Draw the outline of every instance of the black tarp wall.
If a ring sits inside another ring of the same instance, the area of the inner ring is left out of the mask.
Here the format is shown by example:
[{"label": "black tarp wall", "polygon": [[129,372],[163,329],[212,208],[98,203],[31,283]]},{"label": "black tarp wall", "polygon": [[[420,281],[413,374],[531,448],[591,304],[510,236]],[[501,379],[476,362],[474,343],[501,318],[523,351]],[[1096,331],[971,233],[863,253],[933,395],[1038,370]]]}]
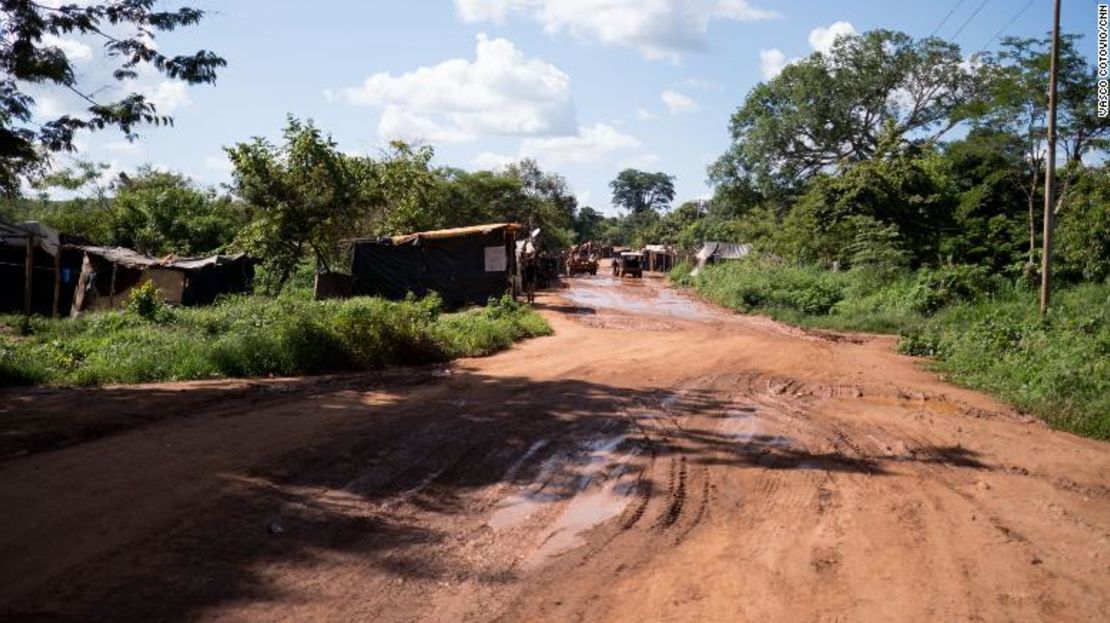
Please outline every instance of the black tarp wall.
[{"label": "black tarp wall", "polygon": [[353,294],[379,296],[401,300],[409,291],[421,297],[432,291],[438,293],[449,308],[471,304],[485,304],[490,297],[498,297],[509,291],[514,267],[514,236],[511,227],[501,226],[484,231],[448,236],[427,237],[419,235],[402,237],[403,242],[397,243],[392,239],[354,241],[352,251]]}]

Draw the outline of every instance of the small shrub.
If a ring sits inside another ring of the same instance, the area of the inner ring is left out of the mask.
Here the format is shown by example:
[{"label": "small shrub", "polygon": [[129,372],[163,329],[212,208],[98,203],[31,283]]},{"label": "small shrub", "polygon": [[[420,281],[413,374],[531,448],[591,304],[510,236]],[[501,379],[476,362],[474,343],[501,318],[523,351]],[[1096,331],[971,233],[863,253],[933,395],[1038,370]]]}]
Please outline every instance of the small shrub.
[{"label": "small shrub", "polygon": [[126,312],[142,319],[153,322],[162,322],[168,319],[169,311],[160,293],[152,281],[147,281],[132,289],[125,304]]},{"label": "small shrub", "polygon": [[950,265],[932,269],[923,269],[917,273],[914,286],[908,294],[911,310],[926,316],[934,314],[942,308],[960,302],[971,301],[992,291],[997,286],[997,282],[990,274],[986,267],[973,265]]}]

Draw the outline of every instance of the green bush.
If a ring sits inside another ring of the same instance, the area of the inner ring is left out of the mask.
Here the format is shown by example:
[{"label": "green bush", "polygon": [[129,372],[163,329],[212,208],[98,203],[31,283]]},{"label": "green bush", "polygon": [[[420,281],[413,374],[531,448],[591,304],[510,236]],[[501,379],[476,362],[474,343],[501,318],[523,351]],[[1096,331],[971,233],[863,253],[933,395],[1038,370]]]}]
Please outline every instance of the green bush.
[{"label": "green bush", "polygon": [[[375,298],[356,298],[340,301],[315,302],[292,293],[273,298],[257,296],[228,297],[209,307],[171,310],[163,305],[153,289],[139,288],[124,310],[91,314],[76,320],[32,319],[27,337],[17,336],[15,330],[0,334],[0,385],[133,383],[219,377],[302,374],[443,361],[454,357],[485,355],[510,346],[515,340],[551,333],[548,324],[531,310],[506,297],[481,308],[443,315],[441,300],[436,296],[393,302]],[[0,323],[14,326],[14,319],[0,319]]]},{"label": "green bush", "polygon": [[154,283],[149,280],[130,290],[125,306],[127,312],[145,320],[159,322],[167,320],[170,314],[169,308],[164,302],[160,293]]},{"label": "green bush", "polygon": [[908,294],[909,298],[909,306],[912,311],[928,316],[947,306],[958,302],[971,301],[996,289],[998,284],[990,274],[986,267],[974,265],[947,265],[933,269],[923,269],[918,271],[913,287]]},{"label": "green bush", "polygon": [[689,286],[693,285],[693,278],[690,273],[692,272],[695,266],[689,262],[685,260],[676,263],[668,273],[668,279],[670,282],[680,286]]},{"label": "green bush", "polygon": [[1097,438],[1110,439],[1110,285],[1087,284],[1056,293],[1049,317],[1044,323],[1039,319],[1035,293],[1016,290],[994,298],[959,304],[945,309],[926,321],[918,330],[903,336],[899,348],[904,352],[935,357],[935,366],[960,383],[990,391],[1064,429]]},{"label": "green bush", "polygon": [[810,315],[827,315],[844,296],[848,285],[848,279],[845,273],[836,273],[815,268],[783,266],[770,261],[754,259],[719,264],[705,267],[694,280],[695,288],[709,299],[728,307],[742,311],[749,311],[762,309],[799,312]]}]

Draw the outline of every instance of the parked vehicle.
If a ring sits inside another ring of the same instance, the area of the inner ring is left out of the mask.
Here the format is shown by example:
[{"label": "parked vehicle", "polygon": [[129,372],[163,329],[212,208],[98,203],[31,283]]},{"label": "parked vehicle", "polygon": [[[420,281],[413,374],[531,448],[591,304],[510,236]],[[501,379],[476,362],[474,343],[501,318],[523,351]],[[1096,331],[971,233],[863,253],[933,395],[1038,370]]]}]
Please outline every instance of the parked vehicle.
[{"label": "parked vehicle", "polygon": [[643,269],[643,254],[638,252],[623,252],[613,258],[612,268],[613,276],[618,277],[630,276],[639,278],[642,277]]}]

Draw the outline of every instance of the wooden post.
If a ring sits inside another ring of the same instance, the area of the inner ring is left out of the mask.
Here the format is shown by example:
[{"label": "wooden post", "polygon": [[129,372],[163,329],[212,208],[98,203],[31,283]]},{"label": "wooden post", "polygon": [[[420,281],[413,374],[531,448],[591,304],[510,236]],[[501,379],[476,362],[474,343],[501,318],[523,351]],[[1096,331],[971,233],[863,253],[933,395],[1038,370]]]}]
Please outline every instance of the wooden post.
[{"label": "wooden post", "polygon": [[28,232],[26,239],[25,273],[24,290],[24,316],[30,316],[32,312],[32,295],[33,291],[32,287],[33,271],[34,249],[34,236]]},{"label": "wooden post", "polygon": [[1053,38],[1051,47],[1048,104],[1047,146],[1043,225],[1043,251],[1042,256],[1040,302],[1039,312],[1042,320],[1046,317],[1049,307],[1051,275],[1052,238],[1054,229],[1056,142],[1057,94],[1057,71],[1059,44],[1060,0],[1055,0]]},{"label": "wooden post", "polygon": [[114,304],[116,282],[117,270],[117,263],[113,261],[112,266],[112,270],[110,282],[109,299],[109,309],[115,309],[115,302]]},{"label": "wooden post", "polygon": [[60,243],[56,247],[54,266],[54,284],[52,310],[52,317],[57,318],[59,314],[59,306],[61,278],[61,261],[62,247]]}]

